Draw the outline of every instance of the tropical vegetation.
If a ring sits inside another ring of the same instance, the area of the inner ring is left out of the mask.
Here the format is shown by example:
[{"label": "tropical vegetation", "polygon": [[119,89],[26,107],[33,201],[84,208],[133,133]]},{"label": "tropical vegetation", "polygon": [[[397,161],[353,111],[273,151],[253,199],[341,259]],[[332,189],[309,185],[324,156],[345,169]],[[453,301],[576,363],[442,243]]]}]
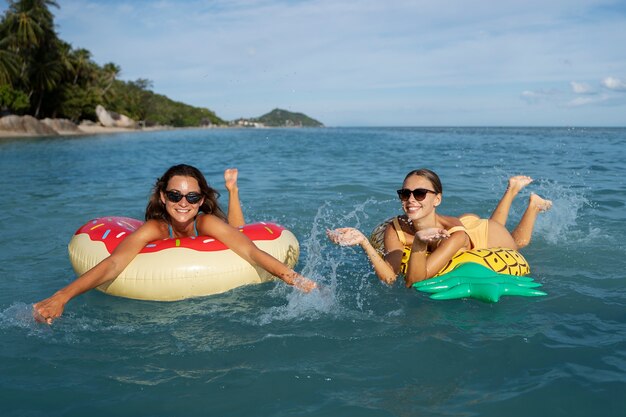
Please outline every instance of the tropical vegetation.
[{"label": "tropical vegetation", "polygon": [[147,125],[160,124],[175,126],[196,126],[210,124],[224,124],[225,122],[208,109],[189,106],[153,92],[151,80],[122,81],[118,79],[122,69],[114,63],[99,65],[93,60],[90,51],[83,48],[76,48],[59,38],[55,30],[54,19],[51,9],[60,7],[55,0],[8,0],[8,7],[0,21],[0,113],[27,114],[37,117],[66,118],[76,122],[83,120],[96,120],[95,108],[99,103],[109,110],[126,115]]}]

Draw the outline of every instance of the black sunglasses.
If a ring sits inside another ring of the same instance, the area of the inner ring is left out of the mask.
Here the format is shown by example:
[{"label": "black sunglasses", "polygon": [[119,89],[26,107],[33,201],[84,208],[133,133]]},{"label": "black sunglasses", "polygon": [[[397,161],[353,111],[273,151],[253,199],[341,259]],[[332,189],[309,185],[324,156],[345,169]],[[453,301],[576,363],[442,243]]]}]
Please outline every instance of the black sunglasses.
[{"label": "black sunglasses", "polygon": [[431,190],[419,188],[412,190],[404,188],[397,190],[398,197],[403,201],[408,201],[411,195],[412,194],[416,201],[423,201],[428,193],[438,194],[436,192]]},{"label": "black sunglasses", "polygon": [[179,202],[184,197],[191,204],[195,204],[199,202],[202,198],[202,194],[195,192],[191,192],[184,195],[177,191],[173,190],[165,191],[165,193],[168,200],[175,203]]}]

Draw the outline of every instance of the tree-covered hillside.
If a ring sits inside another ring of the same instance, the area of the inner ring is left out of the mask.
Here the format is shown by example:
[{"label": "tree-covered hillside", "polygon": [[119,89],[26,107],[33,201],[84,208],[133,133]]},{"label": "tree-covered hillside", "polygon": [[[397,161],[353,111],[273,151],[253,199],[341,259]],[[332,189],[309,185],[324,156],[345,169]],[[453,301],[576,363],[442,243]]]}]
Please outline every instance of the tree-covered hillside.
[{"label": "tree-covered hillside", "polygon": [[271,127],[323,127],[322,123],[301,113],[296,113],[277,108],[266,114],[258,118],[252,120]]},{"label": "tree-covered hillside", "polygon": [[0,22],[0,113],[27,114],[37,117],[67,118],[76,122],[83,119],[96,120],[95,108],[99,103],[109,110],[120,113],[147,124],[165,124],[175,126],[196,126],[210,124],[226,124],[213,112],[204,108],[198,108],[174,101],[151,91],[151,81],[143,79],[125,82],[117,79],[122,69],[112,62],[100,66],[92,60],[91,53],[84,48],[76,48],[59,38],[55,30],[54,17],[51,8],[59,8],[55,0],[8,0],[9,5]]}]

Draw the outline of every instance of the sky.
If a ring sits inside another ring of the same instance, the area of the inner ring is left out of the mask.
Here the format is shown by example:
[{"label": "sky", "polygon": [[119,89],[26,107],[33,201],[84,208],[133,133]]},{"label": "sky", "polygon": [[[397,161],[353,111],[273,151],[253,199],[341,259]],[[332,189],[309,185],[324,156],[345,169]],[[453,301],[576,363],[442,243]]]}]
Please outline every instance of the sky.
[{"label": "sky", "polygon": [[60,8],[52,8],[59,36],[76,48],[87,48],[97,64],[115,63],[122,68],[120,80],[150,79],[153,91],[191,105],[209,108],[224,120],[260,116],[275,108],[304,113],[330,126],[626,126],[626,0],[256,0],[56,0]]}]

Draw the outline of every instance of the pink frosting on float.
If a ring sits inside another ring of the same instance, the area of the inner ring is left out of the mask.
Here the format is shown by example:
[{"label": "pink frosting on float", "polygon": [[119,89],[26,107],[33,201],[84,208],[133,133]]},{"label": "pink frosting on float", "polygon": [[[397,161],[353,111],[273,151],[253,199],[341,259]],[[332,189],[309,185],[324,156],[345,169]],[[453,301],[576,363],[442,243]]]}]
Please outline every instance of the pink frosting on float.
[{"label": "pink frosting on float", "polygon": [[[142,225],[142,221],[126,217],[103,217],[91,220],[77,230],[75,235],[83,233],[88,235],[92,241],[99,241],[104,243],[110,254],[123,239]],[[208,252],[228,249],[223,243],[209,236],[196,236],[198,237],[170,238],[152,242],[142,249],[141,253],[151,253],[166,249],[179,247]],[[276,240],[285,229],[281,226],[271,223],[254,223],[241,227],[240,231],[250,239],[254,241],[263,240]]]}]

